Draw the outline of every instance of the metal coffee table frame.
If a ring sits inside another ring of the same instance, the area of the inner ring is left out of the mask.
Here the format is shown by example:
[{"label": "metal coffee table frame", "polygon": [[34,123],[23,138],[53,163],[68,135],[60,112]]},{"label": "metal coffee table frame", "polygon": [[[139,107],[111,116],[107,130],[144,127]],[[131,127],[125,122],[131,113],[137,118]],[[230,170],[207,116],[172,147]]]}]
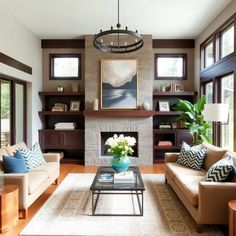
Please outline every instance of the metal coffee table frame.
[{"label": "metal coffee table frame", "polygon": [[[103,172],[107,173],[114,172],[112,168],[107,166],[103,166],[98,168],[96,175],[90,188],[90,189],[92,193],[92,215],[95,216],[143,216],[143,214],[144,198],[143,193],[145,190],[144,184],[138,167],[132,166],[130,167],[128,171],[133,171],[135,180],[132,184],[127,183],[121,184],[107,183],[99,182],[99,177],[102,171]],[[96,209],[98,204],[100,195],[119,195],[136,195],[137,199],[139,213],[129,214],[109,214],[103,213],[105,214],[96,213]]]}]

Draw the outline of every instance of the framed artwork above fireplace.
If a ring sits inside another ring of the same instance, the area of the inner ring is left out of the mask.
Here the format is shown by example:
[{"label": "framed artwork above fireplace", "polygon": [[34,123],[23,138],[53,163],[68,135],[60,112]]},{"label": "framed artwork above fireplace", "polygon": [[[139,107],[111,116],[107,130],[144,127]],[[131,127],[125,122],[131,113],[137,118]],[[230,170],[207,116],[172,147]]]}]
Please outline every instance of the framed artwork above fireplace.
[{"label": "framed artwork above fireplace", "polygon": [[101,61],[101,92],[100,96],[101,100],[101,109],[136,109],[137,107],[137,59],[106,59]]}]

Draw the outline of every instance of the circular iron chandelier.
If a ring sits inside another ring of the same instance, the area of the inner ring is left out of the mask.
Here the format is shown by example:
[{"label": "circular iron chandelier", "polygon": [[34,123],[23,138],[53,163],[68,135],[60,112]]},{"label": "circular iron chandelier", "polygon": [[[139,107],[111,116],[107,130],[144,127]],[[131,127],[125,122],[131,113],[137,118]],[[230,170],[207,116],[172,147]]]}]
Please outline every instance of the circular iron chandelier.
[{"label": "circular iron chandelier", "polygon": [[143,39],[143,35],[138,33],[138,31],[130,31],[126,25],[125,29],[121,29],[121,25],[119,21],[119,0],[118,1],[118,21],[117,26],[116,24],[117,29],[113,29],[113,27],[109,30],[104,31],[100,30],[100,33],[96,34],[95,34],[93,42],[94,47],[100,51],[106,53],[121,53],[119,54],[133,52],[141,48],[142,48],[143,44],[144,44]]}]

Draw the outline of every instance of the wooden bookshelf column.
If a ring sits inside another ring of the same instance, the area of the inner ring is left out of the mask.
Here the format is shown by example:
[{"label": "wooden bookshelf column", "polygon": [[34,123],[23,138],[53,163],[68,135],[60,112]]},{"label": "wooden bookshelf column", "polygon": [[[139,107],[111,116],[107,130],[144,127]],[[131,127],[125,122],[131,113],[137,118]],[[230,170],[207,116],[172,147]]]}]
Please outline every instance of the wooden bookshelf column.
[{"label": "wooden bookshelf column", "polygon": [[[153,163],[163,163],[164,159],[164,154],[167,152],[179,152],[183,141],[190,144],[193,142],[192,137],[188,130],[177,126],[174,127],[173,123],[176,123],[176,119],[181,113],[172,109],[172,107],[178,103],[178,99],[183,99],[192,102],[194,101],[194,97],[198,94],[196,92],[190,91],[186,91],[182,92],[154,92],[153,95],[153,143]],[[170,111],[160,111],[159,106],[159,102],[169,102]],[[162,127],[168,127],[170,128],[161,128]]]},{"label": "wooden bookshelf column", "polygon": [[[43,106],[43,110],[39,111],[39,115],[42,120],[43,125],[43,129],[39,130],[39,140],[41,148],[46,152],[63,152],[64,154],[63,162],[77,163],[82,164],[84,163],[84,118],[83,114],[84,106],[84,94],[76,92],[39,92],[40,97],[42,98]],[[59,122],[71,122],[76,123],[76,129],[72,130],[55,130],[55,124]],[[67,105],[68,109],[67,111],[52,111],[53,106],[54,108],[55,103],[62,103]],[[70,111],[71,102],[75,101],[80,101],[80,107],[78,111]]]}]

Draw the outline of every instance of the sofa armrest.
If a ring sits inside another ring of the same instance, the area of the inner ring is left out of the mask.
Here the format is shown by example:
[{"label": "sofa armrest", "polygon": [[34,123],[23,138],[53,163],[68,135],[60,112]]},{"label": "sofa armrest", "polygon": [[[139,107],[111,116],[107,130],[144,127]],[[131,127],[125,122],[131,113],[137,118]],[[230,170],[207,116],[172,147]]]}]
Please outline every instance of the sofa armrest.
[{"label": "sofa armrest", "polygon": [[60,154],[56,153],[45,153],[47,154],[43,154],[43,156],[46,162],[58,162],[59,164],[60,160]]},{"label": "sofa armrest", "polygon": [[21,209],[25,209],[29,206],[27,204],[28,194],[28,175],[23,173],[23,174],[16,173],[12,173],[6,174],[5,172],[4,177],[4,184],[15,185],[17,185],[19,190],[19,208]]},{"label": "sofa armrest", "polygon": [[228,202],[236,197],[236,182],[200,182],[199,185],[199,218],[203,222],[208,222],[209,224],[213,222],[222,224],[222,222],[227,223],[228,215]]},{"label": "sofa armrest", "polygon": [[178,157],[179,153],[165,153],[164,160],[165,163],[172,162],[176,162],[176,161]]}]

